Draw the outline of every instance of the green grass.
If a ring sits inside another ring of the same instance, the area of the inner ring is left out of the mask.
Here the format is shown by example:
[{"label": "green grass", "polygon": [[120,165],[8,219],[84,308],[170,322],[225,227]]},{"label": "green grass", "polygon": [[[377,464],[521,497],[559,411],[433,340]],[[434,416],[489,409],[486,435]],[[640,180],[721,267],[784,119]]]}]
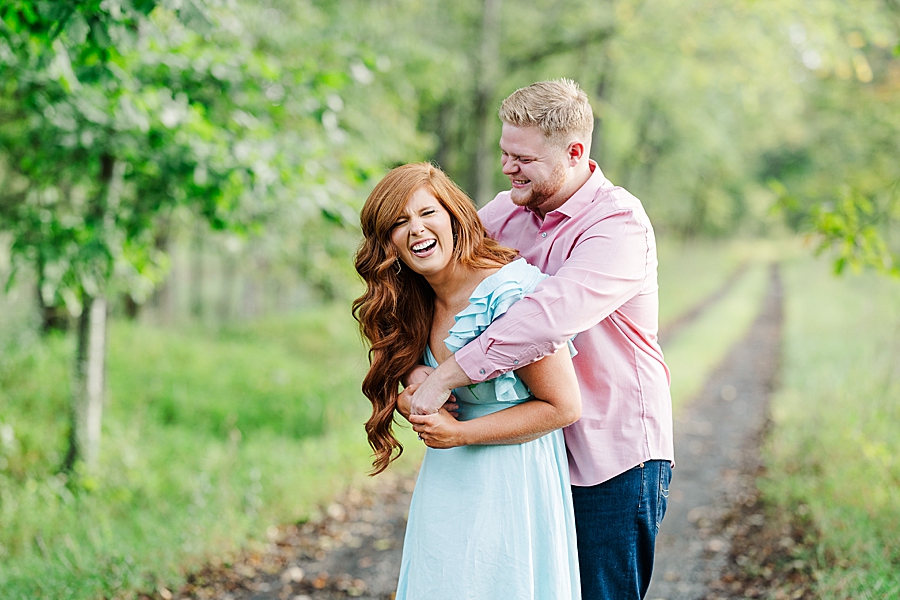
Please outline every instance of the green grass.
[{"label": "green grass", "polygon": [[324,433],[329,423],[340,422],[350,413],[359,414],[359,393],[347,397],[348,390],[355,390],[365,365],[364,353],[347,314],[332,310],[293,317],[255,322],[251,325],[227,327],[212,335],[201,329],[183,331],[163,330],[120,322],[116,324],[110,346],[109,378],[111,411],[118,417],[145,419],[168,425],[187,425],[224,439],[234,431],[244,433],[266,431],[297,439]]},{"label": "green grass", "polygon": [[750,263],[769,262],[784,253],[789,247],[784,241],[746,240],[721,241],[707,240],[680,241],[665,238],[658,240],[660,301],[659,322],[663,327],[672,322],[716,290],[742,265]]},{"label": "green grass", "polygon": [[828,265],[808,260],[794,260],[785,266],[786,308],[783,387],[773,399],[774,428],[767,445],[768,476],[760,483],[766,499],[781,511],[807,515],[821,534],[817,562],[818,598],[900,598],[900,434],[900,282],[871,275],[849,275],[839,279],[831,276]]},{"label": "green grass", "polygon": [[[336,306],[286,318],[270,319],[216,331],[201,329],[166,330],[147,325],[113,322],[110,330],[109,389],[104,421],[101,464],[96,475],[86,475],[76,484],[55,473],[65,451],[71,340],[63,337],[12,343],[7,335],[0,372],[0,598],[68,598],[127,597],[137,590],[151,590],[160,582],[177,585],[187,570],[209,559],[220,559],[262,537],[268,525],[303,520],[337,492],[364,478],[371,462],[362,427],[369,406],[358,390],[366,358],[346,307]],[[398,467],[415,468],[419,444],[406,444],[413,449]]]},{"label": "green grass", "polygon": [[745,335],[760,309],[760,304],[768,284],[768,265],[759,263],[751,265],[727,296],[714,305],[687,329],[683,331],[669,344],[663,347],[666,362],[672,374],[671,391],[674,410],[677,411],[699,393],[704,383],[722,360],[729,349]]}]

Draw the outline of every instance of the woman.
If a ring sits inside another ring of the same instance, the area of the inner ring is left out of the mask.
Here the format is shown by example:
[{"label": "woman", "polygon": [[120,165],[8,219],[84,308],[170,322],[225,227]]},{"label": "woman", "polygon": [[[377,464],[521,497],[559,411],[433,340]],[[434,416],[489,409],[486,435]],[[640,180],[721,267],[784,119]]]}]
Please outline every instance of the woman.
[{"label": "woman", "polygon": [[[580,597],[575,538],[566,454],[561,429],[580,417],[580,394],[569,354],[563,351],[485,383],[454,390],[455,403],[419,420],[420,438],[428,445],[411,503],[396,599],[487,598],[560,599]],[[364,241],[356,256],[356,268],[367,284],[366,293],[354,302],[354,313],[369,344],[370,369],[363,382],[363,391],[374,407],[366,428],[375,456],[374,473],[382,472],[403,450],[392,431],[400,380],[422,362],[433,368],[475,337],[513,303],[535,287],[546,276],[488,237],[469,198],[436,167],[421,162],[394,168],[373,190],[360,213]],[[536,439],[520,436],[521,444],[487,445],[497,439],[510,439],[536,421],[552,432]]]}]

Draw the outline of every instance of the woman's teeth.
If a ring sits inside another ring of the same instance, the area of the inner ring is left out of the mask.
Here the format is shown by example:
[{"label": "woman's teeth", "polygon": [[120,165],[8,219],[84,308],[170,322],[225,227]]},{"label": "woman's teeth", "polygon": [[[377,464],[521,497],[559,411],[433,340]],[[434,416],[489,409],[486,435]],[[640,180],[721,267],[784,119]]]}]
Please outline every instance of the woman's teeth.
[{"label": "woman's teeth", "polygon": [[427,240],[414,245],[411,249],[413,253],[418,254],[425,252],[430,249],[436,244],[436,240]]}]

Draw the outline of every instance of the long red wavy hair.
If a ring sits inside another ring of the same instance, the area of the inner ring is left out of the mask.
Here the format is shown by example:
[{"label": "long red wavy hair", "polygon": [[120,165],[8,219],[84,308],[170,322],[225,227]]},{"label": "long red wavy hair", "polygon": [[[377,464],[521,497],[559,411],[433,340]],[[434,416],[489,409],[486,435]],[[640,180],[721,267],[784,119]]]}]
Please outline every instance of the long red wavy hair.
[{"label": "long red wavy hair", "polygon": [[517,257],[517,252],[501,245],[487,235],[470,198],[440,169],[429,163],[413,163],[394,168],[373,189],[361,211],[360,218],[364,239],[356,255],[355,268],[367,285],[365,293],[354,301],[352,311],[370,345],[369,357],[370,368],[362,383],[362,391],[372,403],[373,411],[365,426],[370,446],[374,450],[373,475],[384,471],[404,450],[393,433],[394,416],[401,378],[422,360],[432,326],[434,293],[427,281],[404,264],[391,241],[391,230],[413,193],[423,188],[429,191],[450,214],[454,238],[453,260],[462,265],[474,268],[493,268],[509,263]]}]

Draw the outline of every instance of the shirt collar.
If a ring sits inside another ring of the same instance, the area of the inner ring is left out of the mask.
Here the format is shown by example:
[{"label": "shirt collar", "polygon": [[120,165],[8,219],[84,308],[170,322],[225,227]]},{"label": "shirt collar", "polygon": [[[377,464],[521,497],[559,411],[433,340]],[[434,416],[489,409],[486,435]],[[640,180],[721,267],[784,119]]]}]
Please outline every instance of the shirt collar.
[{"label": "shirt collar", "polygon": [[561,206],[547,215],[548,216],[554,213],[560,213],[570,218],[582,209],[593,202],[597,195],[597,191],[605,185],[607,181],[604,175],[596,162],[589,159],[589,167],[592,173],[589,179]]}]

